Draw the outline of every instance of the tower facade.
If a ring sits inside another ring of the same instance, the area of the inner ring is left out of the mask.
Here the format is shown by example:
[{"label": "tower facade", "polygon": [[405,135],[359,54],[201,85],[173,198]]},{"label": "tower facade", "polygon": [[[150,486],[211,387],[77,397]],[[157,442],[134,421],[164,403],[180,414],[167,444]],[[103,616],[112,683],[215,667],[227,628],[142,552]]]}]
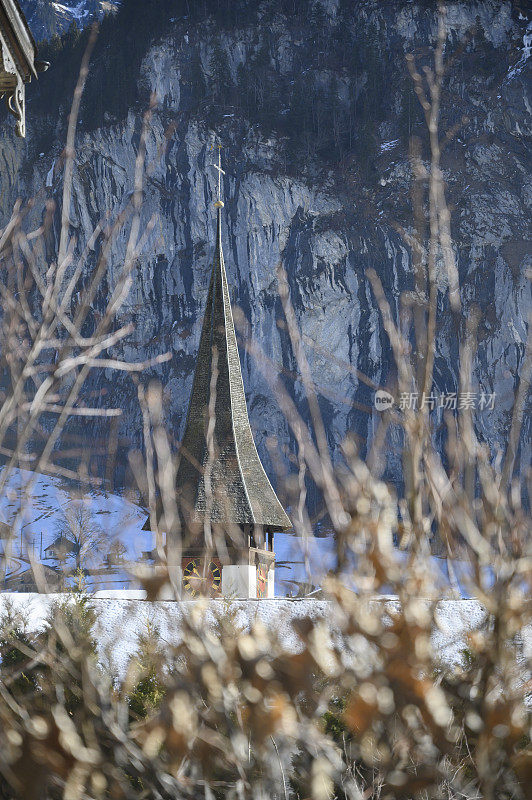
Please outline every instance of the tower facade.
[{"label": "tower facade", "polygon": [[[273,597],[275,570],[274,533],[292,526],[265,472],[257,451],[249,421],[222,247],[221,233],[223,201],[215,201],[217,224],[214,257],[192,388],[176,477],[176,494],[181,521],[179,547],[184,591],[193,596],[206,588],[212,594],[221,593],[238,597]],[[172,551],[171,542],[167,542],[167,552]]]}]

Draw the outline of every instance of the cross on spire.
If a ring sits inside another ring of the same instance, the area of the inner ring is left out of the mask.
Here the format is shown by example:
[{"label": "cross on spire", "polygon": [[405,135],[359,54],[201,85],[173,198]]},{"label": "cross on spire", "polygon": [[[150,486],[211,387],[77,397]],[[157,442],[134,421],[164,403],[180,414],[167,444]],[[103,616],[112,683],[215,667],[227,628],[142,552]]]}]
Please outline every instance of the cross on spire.
[{"label": "cross on spire", "polygon": [[225,171],[221,167],[221,149],[222,145],[218,143],[218,164],[211,165],[218,171],[218,181],[217,200],[214,205],[218,208],[223,207],[223,203],[221,199],[221,176],[225,175]]}]

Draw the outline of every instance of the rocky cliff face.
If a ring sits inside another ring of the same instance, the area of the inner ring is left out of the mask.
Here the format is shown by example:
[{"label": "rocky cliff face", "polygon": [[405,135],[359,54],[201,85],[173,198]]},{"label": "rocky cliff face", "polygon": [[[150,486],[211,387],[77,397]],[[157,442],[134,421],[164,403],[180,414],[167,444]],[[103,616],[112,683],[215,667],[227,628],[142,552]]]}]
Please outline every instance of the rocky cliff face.
[{"label": "rocky cliff face", "polygon": [[[153,371],[165,385],[169,422],[178,441],[185,415],[213,251],[215,174],[210,166],[215,133],[224,145],[224,250],[233,299],[249,319],[253,336],[277,366],[306,418],[304,394],[282,324],[274,271],[281,261],[288,272],[292,296],[319,395],[331,447],[336,453],[347,432],[355,432],[364,451],[379,417],[373,406],[374,386],[385,385],[393,373],[389,349],[365,270],[375,267],[396,310],[401,292],[413,285],[409,253],[396,227],[410,225],[408,135],[423,130],[405,67],[405,53],[415,50],[422,56],[436,34],[433,3],[328,0],[314,5],[314,16],[291,13],[291,3],[258,3],[253,16],[222,28],[212,18],[200,23],[168,14],[164,34],[147,41],[134,76],[138,100],[121,119],[114,118],[112,103],[96,127],[85,112],[79,135],[72,218],[82,244],[103,212],[121,207],[132,188],[143,98],[152,90],[159,101],[149,129],[144,218],[157,220],[139,263],[123,317],[137,326],[120,354],[137,361],[169,349],[173,360]],[[466,308],[476,304],[482,308],[475,391],[496,394],[494,407],[477,411],[478,430],[494,447],[505,439],[525,344],[531,301],[526,242],[532,197],[526,144],[531,132],[527,20],[515,3],[485,0],[448,3],[449,53],[468,35],[463,52],[450,69],[443,104],[443,130],[467,114],[468,120],[445,150],[444,167],[453,213],[453,231]],[[29,112],[27,144],[5,138],[0,144],[3,181],[1,212],[4,219],[16,195],[60,197],[61,175],[54,167],[63,145],[53,139],[42,145],[42,127],[56,111],[43,109],[44,80]],[[243,373],[251,421],[260,452],[268,465],[266,438],[275,435],[283,447],[291,448],[288,428],[257,365],[243,352]],[[437,392],[457,391],[457,341],[448,309],[442,272],[435,380]],[[139,444],[141,428],[134,387],[126,377],[94,374],[94,389],[109,388],[105,401],[124,406],[123,435]],[[278,90],[270,120],[258,86],[244,84],[260,68]],[[527,416],[520,458],[526,466],[530,459],[530,420]],[[219,97],[215,71],[226,71],[232,94]],[[111,285],[124,255],[122,238],[112,253]],[[303,107],[289,129],[281,120],[294,114],[293,86]],[[120,12],[114,23],[116,48],[125,47]],[[390,452],[389,475],[399,478],[399,453]],[[160,149],[169,126],[173,126],[164,155]],[[220,66],[220,51],[228,56]]]}]

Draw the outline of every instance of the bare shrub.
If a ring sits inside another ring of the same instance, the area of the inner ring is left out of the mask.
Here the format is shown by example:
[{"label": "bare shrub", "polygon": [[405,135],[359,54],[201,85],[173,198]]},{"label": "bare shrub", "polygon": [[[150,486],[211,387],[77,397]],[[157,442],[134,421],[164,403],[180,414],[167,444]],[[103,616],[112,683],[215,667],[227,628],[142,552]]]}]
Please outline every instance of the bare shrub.
[{"label": "bare shrub", "polygon": [[[363,464],[351,442],[345,443],[345,466],[335,471],[329,455],[312,378],[291,303],[288,282],[280,268],[279,289],[290,339],[308,396],[314,431],[312,437],[259,345],[251,340],[246,345],[268,378],[297,440],[299,479],[292,486],[303,497],[306,471],[322,490],[335,535],[337,571],[319,581],[328,601],[326,619],[302,618],[295,625],[301,649],[293,651],[259,621],[243,631],[233,613],[222,614],[214,627],[207,625],[207,601],[199,600],[183,621],[179,645],[164,643],[164,669],[160,649],[148,635],[133,685],[118,687],[96,662],[90,601],[79,596],[51,616],[48,632],[34,640],[25,637],[16,620],[0,641],[1,652],[18,651],[0,666],[0,771],[4,798],[152,797],[163,798],[350,798],[473,798],[525,800],[532,784],[529,697],[530,664],[525,661],[520,636],[530,622],[530,522],[522,501],[522,482],[513,469],[523,402],[529,382],[530,357],[525,360],[502,468],[476,438],[472,413],[466,408],[447,418],[447,452],[445,462],[434,444],[430,409],[386,412],[375,444],[380,446],[390,425],[398,426],[403,438],[405,494],[401,496],[380,479],[374,454]],[[127,215],[132,229],[120,283],[112,291],[102,321],[88,340],[79,333],[104,266],[111,231],[106,232],[85,298],[73,316],[67,311],[83,260],[69,234],[70,181],[73,166],[74,106],[66,154],[62,236],[56,262],[44,264],[41,243],[46,229],[23,234],[24,210],[19,206],[3,234],[4,364],[12,378],[0,416],[0,434],[10,465],[28,463],[35,469],[65,470],[50,458],[89,370],[104,365],[133,371],[141,368],[103,357],[106,350],[130,329],[112,330],[112,319],[124,297],[142,238],[139,230],[143,148],[141,143],[135,190]],[[422,161],[418,143],[411,147],[418,224],[425,191],[428,195],[428,238],[419,224],[409,238],[417,290],[402,302],[400,323],[394,318],[376,273],[369,274],[394,354],[399,391],[431,392],[438,316],[435,262],[441,255],[447,275],[448,301],[459,332],[461,389],[471,385],[475,334],[474,314],[464,320],[440,162],[439,107],[444,69],[445,22],[441,18],[433,65],[420,73],[411,58],[410,71],[428,123],[431,164]],[[430,636],[438,624],[437,595],[429,540],[435,532],[470,596],[479,599],[486,611],[485,624],[467,637],[460,665],[443,666]],[[179,517],[173,482],[175,465],[162,422],[160,390],[144,390],[139,381],[147,459],[133,462],[156,529],[164,512],[164,530],[180,542]],[[44,413],[58,415],[39,456],[25,450]],[[313,534],[303,501],[295,503],[297,532],[309,541]],[[166,554],[159,529],[159,557],[168,567],[155,581],[172,579],[173,554]],[[211,550],[223,556],[227,531],[208,530]],[[28,294],[30,286],[42,299],[42,313],[35,317]],[[17,429],[18,446],[6,445],[7,431]],[[396,603],[379,599],[384,593],[397,596]],[[401,540],[404,553],[392,546],[394,536]],[[21,676],[36,676],[22,685]]]}]

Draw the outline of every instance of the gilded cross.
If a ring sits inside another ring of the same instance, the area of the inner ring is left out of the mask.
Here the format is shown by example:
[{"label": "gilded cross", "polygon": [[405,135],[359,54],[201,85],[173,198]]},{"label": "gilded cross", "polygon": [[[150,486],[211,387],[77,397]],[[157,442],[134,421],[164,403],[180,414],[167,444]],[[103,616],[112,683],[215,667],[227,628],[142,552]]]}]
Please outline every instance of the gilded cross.
[{"label": "gilded cross", "polygon": [[218,202],[221,202],[221,176],[225,174],[225,171],[221,167],[221,145],[218,145],[218,164],[211,165],[218,171],[218,187],[217,198]]}]

